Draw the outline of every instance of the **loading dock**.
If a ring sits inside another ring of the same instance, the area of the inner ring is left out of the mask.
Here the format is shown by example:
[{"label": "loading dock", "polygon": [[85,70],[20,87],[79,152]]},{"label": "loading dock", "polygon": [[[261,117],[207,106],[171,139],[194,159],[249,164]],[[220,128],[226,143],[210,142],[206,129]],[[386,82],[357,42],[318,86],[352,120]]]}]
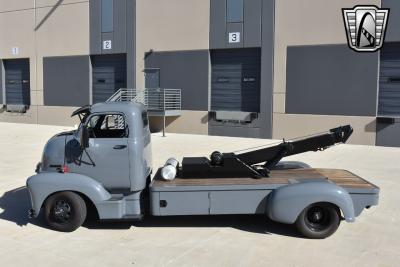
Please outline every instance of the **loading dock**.
[{"label": "loading dock", "polygon": [[211,52],[211,63],[212,67],[211,86],[211,109],[214,111],[224,110],[229,111],[260,112],[260,85],[261,63],[261,49],[253,48],[251,49],[241,49],[215,50]]},{"label": "loading dock", "polygon": [[127,80],[126,54],[112,54],[108,55],[96,55],[91,57],[92,65],[92,87],[93,103],[96,103],[105,101],[121,88],[126,88]]},{"label": "loading dock", "polygon": [[29,59],[8,59],[3,61],[5,73],[5,104],[13,106],[30,106],[30,78]]}]

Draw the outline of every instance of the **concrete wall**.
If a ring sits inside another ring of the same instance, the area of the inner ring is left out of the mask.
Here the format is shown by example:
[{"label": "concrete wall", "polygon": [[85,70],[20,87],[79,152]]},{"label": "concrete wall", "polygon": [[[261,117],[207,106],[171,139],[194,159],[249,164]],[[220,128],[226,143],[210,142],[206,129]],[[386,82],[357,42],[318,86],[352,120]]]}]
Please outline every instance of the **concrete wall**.
[{"label": "concrete wall", "polygon": [[[208,50],[209,46],[210,1],[202,0],[171,0],[167,1],[153,0],[136,0],[136,88],[144,88],[145,83],[143,71],[145,67],[145,53],[151,51],[158,52],[196,50]],[[208,134],[207,125],[208,119],[203,119],[207,114],[208,107],[203,105],[203,94],[201,94],[201,104],[196,106],[194,109],[200,109],[205,111],[184,111],[181,117],[168,119],[167,124],[167,130],[172,131],[190,133],[199,133]],[[161,121],[154,118],[150,119],[152,125],[158,124],[157,129],[162,125]],[[200,90],[209,90],[209,81],[206,80],[207,87]],[[200,84],[203,88],[204,81]],[[161,84],[162,82],[162,72],[161,74]],[[185,102],[185,98],[181,101]]]},{"label": "concrete wall", "polygon": [[[196,111],[182,110],[181,115],[177,117],[166,117],[166,131],[174,133],[197,134],[202,134],[206,135],[209,134],[208,127],[208,111]],[[162,117],[150,117],[150,125],[151,131],[157,132],[162,130],[163,120],[162,122]]]},{"label": "concrete wall", "polygon": [[171,0],[167,1],[153,0],[137,0],[136,5],[136,27],[137,31],[136,40],[137,64],[137,88],[144,88],[144,76],[143,72],[144,66],[144,55],[151,50],[156,51],[166,51],[195,50],[208,49],[209,39],[209,1],[187,0]]},{"label": "concrete wall", "polygon": [[[273,123],[273,138],[292,137],[302,135],[306,130],[307,134],[313,133],[313,129],[326,130],[326,126],[336,126],[345,122],[351,122],[356,130],[351,140],[353,142],[363,144],[375,144],[375,131],[371,129],[371,124],[375,125],[374,117],[331,116],[313,115],[285,114],[286,109],[285,105],[286,97],[287,76],[286,78],[287,50],[288,46],[347,44],[346,35],[343,22],[342,12],[342,8],[347,7],[351,8],[361,2],[353,0],[339,0],[335,1],[323,0],[280,0],[275,2],[275,35],[274,60]],[[380,6],[380,1],[376,1],[367,0],[361,4],[372,4]]]},{"label": "concrete wall", "polygon": [[284,137],[289,139],[321,132],[342,125],[351,124],[354,129],[354,132],[348,142],[355,144],[375,145],[375,133],[376,121],[375,117],[340,116],[322,115],[291,114],[286,114],[274,113],[274,125],[273,134],[274,138],[279,139]]},{"label": "concrete wall", "polygon": [[[53,107],[51,112],[42,112],[48,108],[43,106],[43,57],[54,56],[85,55],[89,54],[89,1],[67,0],[62,1],[56,0],[2,0],[0,7],[0,25],[10,25],[10,27],[0,27],[0,59],[19,58],[29,58],[30,64],[30,73],[31,105],[26,114],[14,114],[6,112],[0,113],[0,121],[49,124],[70,125],[74,122],[69,120],[70,112],[65,112],[65,108]],[[18,54],[12,54],[12,47],[18,47]]]}]

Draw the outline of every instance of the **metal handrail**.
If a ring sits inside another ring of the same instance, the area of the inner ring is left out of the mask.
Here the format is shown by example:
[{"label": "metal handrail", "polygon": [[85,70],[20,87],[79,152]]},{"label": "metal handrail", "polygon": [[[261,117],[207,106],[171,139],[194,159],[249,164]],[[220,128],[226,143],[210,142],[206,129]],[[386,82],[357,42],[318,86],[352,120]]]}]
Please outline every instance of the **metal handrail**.
[{"label": "metal handrail", "polygon": [[149,111],[181,110],[181,90],[179,89],[152,88],[142,89],[135,89],[121,88],[115,93],[107,100],[108,102],[113,101],[132,101],[141,103],[145,105]]}]

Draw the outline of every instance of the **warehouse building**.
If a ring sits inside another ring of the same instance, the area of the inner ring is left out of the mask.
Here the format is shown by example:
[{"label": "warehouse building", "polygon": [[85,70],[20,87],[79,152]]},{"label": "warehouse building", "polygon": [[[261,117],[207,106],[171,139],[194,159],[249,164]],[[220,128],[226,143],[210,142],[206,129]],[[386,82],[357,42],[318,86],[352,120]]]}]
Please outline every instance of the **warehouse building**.
[{"label": "warehouse building", "polygon": [[[289,138],[308,134],[349,122],[356,130],[349,142],[370,145],[400,146],[400,29],[400,2],[393,0],[371,1],[325,0],[102,0],[0,0],[0,103],[3,107],[0,112],[0,121],[44,124],[73,125],[77,123],[69,114],[77,107],[106,100],[120,88],[181,88],[182,111],[176,116],[167,117],[166,124],[168,132],[267,138]],[[341,8],[351,8],[358,4],[369,4],[390,8],[390,13],[384,47],[379,52],[359,53],[348,48]],[[152,129],[158,130],[163,126],[160,117],[150,117]]]}]

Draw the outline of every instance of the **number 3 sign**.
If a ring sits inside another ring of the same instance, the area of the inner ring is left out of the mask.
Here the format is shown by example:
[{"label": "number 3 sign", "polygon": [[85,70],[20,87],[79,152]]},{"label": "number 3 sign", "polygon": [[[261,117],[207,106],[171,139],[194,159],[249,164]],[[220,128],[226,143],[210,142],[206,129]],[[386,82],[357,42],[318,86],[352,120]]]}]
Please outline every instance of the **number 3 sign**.
[{"label": "number 3 sign", "polygon": [[230,32],[229,35],[229,40],[228,38],[229,43],[240,43],[240,32]]}]

